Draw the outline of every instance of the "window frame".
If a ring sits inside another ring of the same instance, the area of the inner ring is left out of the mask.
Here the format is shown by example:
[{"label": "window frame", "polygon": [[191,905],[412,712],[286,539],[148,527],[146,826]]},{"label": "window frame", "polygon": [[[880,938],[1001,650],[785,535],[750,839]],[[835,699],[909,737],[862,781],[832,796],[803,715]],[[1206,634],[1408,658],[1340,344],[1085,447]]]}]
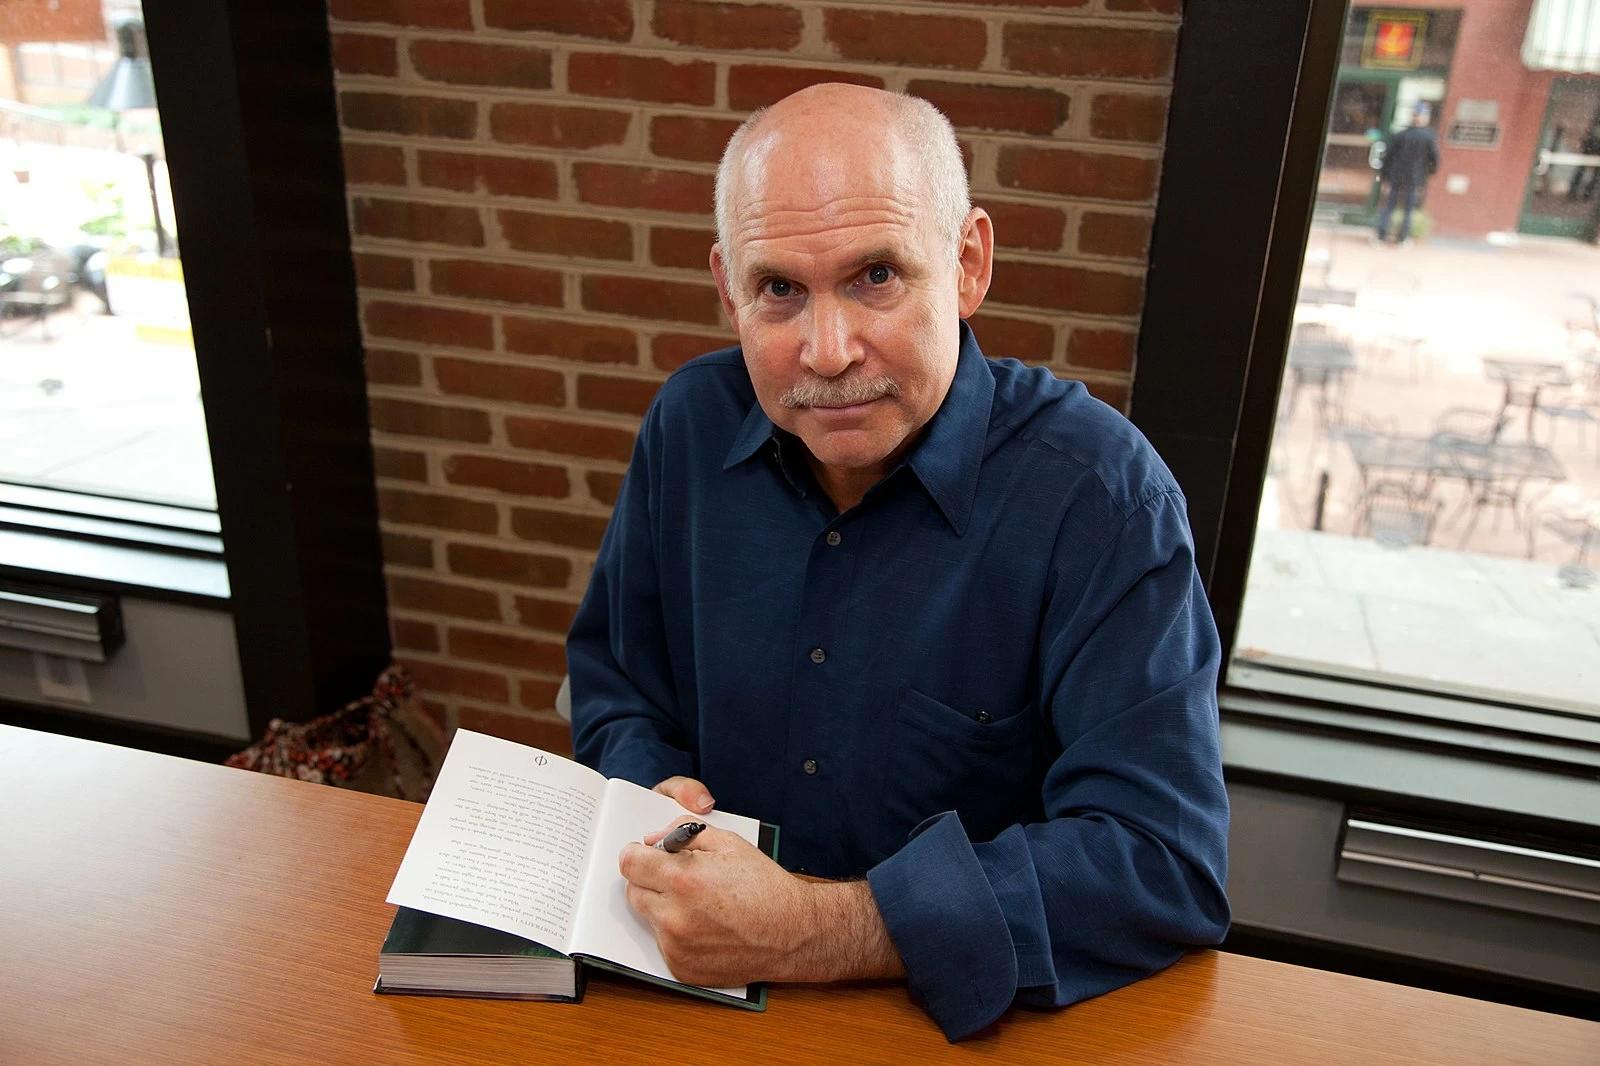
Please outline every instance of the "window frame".
[{"label": "window frame", "polygon": [[[1283,3],[1185,5],[1129,416],[1165,457],[1188,496],[1197,560],[1222,640],[1226,672],[1235,644],[1301,270],[1309,235],[1328,112],[1338,72],[1348,0],[1295,0]],[[1428,695],[1435,708],[1460,708],[1458,721],[1423,712],[1415,692],[1369,684],[1361,695],[1340,679],[1277,692],[1228,684],[1225,676],[1218,689],[1226,735],[1274,737],[1247,759],[1224,754],[1229,774],[1264,780],[1294,779],[1309,787],[1340,787],[1350,776],[1295,758],[1292,774],[1273,764],[1290,743],[1331,750],[1352,740],[1372,748],[1453,759],[1454,776],[1468,781],[1491,765],[1533,767],[1552,783],[1542,817],[1572,824],[1569,790],[1560,785],[1576,775],[1592,783],[1600,752],[1600,720],[1512,705]],[[1457,804],[1472,791],[1399,771],[1389,787],[1363,781],[1384,798]]]},{"label": "window frame", "polygon": [[[325,0],[147,2],[143,11],[178,228],[223,541],[221,552],[198,552],[225,567],[227,597],[197,595],[162,580],[164,559],[196,552],[170,542],[157,523],[126,522],[108,535],[90,536],[81,523],[60,522],[27,535],[42,551],[0,564],[0,575],[185,600],[232,613],[250,724],[254,736],[273,718],[303,720],[366,693],[391,656],[363,357]],[[93,576],[50,565],[50,537],[103,548],[105,565]],[[63,506],[34,508],[28,527],[46,527]],[[173,747],[152,729],[146,739],[157,748]]]}]

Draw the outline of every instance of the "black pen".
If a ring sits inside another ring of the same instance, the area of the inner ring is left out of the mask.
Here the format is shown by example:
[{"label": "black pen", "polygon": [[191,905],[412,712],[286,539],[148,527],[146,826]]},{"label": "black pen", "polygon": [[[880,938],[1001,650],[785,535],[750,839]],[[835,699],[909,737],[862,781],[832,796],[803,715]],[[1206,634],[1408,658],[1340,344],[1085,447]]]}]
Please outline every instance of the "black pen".
[{"label": "black pen", "polygon": [[694,837],[707,828],[706,822],[689,822],[676,827],[655,844],[655,847],[670,853],[676,853],[684,849]]}]

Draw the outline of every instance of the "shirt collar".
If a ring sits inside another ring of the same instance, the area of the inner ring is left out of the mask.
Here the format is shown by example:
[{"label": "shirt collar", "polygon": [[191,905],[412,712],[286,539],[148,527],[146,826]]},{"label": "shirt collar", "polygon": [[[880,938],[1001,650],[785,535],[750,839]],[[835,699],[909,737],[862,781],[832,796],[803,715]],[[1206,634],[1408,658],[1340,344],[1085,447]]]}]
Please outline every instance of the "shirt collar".
[{"label": "shirt collar", "polygon": [[[961,322],[957,369],[946,397],[905,461],[958,536],[963,534],[969,520],[987,438],[994,391],[994,379],[970,326]],[[751,407],[724,461],[725,471],[748,460],[770,442],[777,442],[777,429],[757,401]]]},{"label": "shirt collar", "polygon": [[955,375],[946,397],[906,461],[958,536],[964,534],[976,495],[980,469],[987,442],[995,384],[993,375],[970,327],[963,321],[960,327],[960,347]]}]

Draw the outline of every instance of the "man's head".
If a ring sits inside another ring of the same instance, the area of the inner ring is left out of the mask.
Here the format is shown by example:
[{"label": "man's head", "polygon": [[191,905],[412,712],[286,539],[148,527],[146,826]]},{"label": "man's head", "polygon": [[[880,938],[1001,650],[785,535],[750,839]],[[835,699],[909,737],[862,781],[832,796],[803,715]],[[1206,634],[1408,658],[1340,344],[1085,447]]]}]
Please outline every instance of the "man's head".
[{"label": "man's head", "polygon": [[1431,120],[1431,110],[1427,102],[1419,102],[1413,107],[1411,121],[1413,126],[1425,126],[1429,124]]},{"label": "man's head", "polygon": [[730,141],[718,173],[716,192],[718,240],[710,259],[725,309],[738,333],[759,401],[773,422],[798,436],[829,475],[870,484],[902,455],[943,402],[956,368],[960,320],[975,311],[989,288],[993,235],[987,214],[970,206],[959,149],[947,120],[925,101],[862,87],[832,84],[805,89],[752,116]]}]

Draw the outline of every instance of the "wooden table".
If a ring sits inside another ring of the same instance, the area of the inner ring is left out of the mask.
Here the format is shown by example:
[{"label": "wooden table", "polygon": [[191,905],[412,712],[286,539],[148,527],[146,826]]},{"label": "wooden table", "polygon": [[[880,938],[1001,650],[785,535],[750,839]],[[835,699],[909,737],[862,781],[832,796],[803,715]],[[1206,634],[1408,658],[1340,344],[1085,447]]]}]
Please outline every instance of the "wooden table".
[{"label": "wooden table", "polygon": [[1072,1063],[1560,1063],[1600,1063],[1600,1024],[1217,952],[1196,953],[1159,976],[1061,1012],[1014,1012],[984,1036],[949,1046],[898,986],[776,987],[763,1015],[728,1010],[627,981],[596,976],[582,1005],[373,996],[377,949],[393,913],[383,899],[421,809],[415,804],[0,726],[0,1062],[21,1064],[114,1062],[249,1063],[931,1062],[936,1060]]}]

